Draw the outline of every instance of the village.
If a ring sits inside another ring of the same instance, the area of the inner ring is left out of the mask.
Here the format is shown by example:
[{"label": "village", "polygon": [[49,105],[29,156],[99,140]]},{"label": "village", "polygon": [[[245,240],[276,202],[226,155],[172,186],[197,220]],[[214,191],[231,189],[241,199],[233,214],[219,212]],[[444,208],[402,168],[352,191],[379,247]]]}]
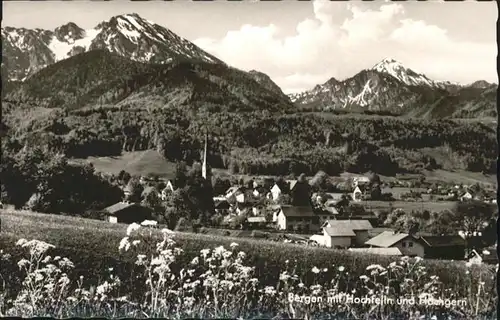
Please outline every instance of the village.
[{"label": "village", "polygon": [[[241,230],[239,235],[310,246],[317,246],[387,256],[416,256],[428,259],[464,260],[497,263],[494,246],[466,251],[467,241],[472,237],[459,230],[455,235],[441,235],[422,232],[401,232],[383,222],[390,212],[404,209],[397,204],[413,204],[413,208],[427,212],[427,204],[449,203],[478,201],[491,204],[497,203],[495,191],[475,185],[449,185],[429,184],[424,181],[406,180],[402,179],[385,183],[376,174],[369,176],[354,176],[347,179],[335,179],[336,177],[322,179],[320,191],[316,186],[317,177],[308,180],[301,176],[297,180],[271,179],[273,178],[239,180],[222,194],[213,194],[215,214],[210,225],[203,228],[205,230],[226,230],[221,234],[230,235],[232,230]],[[150,217],[147,206],[125,200],[105,209],[107,221],[113,223],[126,223],[139,222]],[[177,189],[171,179],[159,184],[143,176],[140,181],[144,186],[143,197],[152,192],[161,202]],[[124,200],[131,191],[124,186]],[[471,236],[480,238],[482,233],[478,232]],[[317,176],[326,175],[320,171]]]}]

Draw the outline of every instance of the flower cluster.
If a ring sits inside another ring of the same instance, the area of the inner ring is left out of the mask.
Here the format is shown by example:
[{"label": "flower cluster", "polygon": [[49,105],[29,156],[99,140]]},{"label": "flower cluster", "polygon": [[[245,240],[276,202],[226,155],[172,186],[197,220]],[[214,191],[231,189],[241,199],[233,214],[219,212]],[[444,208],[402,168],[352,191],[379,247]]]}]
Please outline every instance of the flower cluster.
[{"label": "flower cluster", "polygon": [[[139,299],[130,295],[123,295],[122,281],[114,273],[112,268],[108,268],[108,277],[95,286],[86,287],[83,276],[72,282],[67,274],[75,267],[68,258],[48,255],[55,246],[41,241],[20,239],[17,244],[26,250],[29,258],[21,259],[17,265],[24,274],[22,288],[6,315],[70,317],[79,315],[74,310],[90,309],[95,310],[94,316],[125,317],[143,316],[176,318],[251,317],[275,317],[310,318],[325,314],[338,315],[343,318],[358,318],[369,315],[376,320],[395,310],[405,318],[418,319],[423,314],[433,315],[444,311],[440,306],[424,305],[405,305],[361,304],[345,303],[347,299],[358,298],[374,299],[382,297],[389,299],[438,299],[444,297],[457,300],[461,298],[456,293],[445,287],[440,278],[429,273],[421,258],[404,257],[387,265],[372,264],[365,267],[363,274],[356,274],[343,265],[313,266],[304,272],[297,272],[297,264],[287,260],[275,282],[263,281],[255,268],[248,265],[247,255],[236,242],[226,246],[201,249],[197,254],[188,256],[176,241],[176,233],[167,229],[157,230],[155,221],[145,221],[140,224],[129,224],[125,236],[118,245],[118,251],[134,258],[135,267],[134,276],[144,283],[147,292]],[[454,307],[453,312],[475,316],[495,299],[486,290],[483,279],[478,280],[479,291],[470,293],[467,306]]]}]

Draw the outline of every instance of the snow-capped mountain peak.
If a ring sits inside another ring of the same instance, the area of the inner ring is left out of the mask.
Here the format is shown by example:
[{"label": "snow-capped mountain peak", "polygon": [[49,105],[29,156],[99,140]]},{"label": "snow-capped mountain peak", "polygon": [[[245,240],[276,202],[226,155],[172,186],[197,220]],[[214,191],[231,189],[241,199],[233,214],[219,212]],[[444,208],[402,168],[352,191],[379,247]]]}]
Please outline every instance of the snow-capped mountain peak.
[{"label": "snow-capped mountain peak", "polygon": [[418,73],[410,69],[405,67],[402,63],[391,58],[385,58],[370,69],[382,73],[388,74],[402,82],[408,85],[414,86],[423,85],[431,86],[432,87],[437,86],[437,83],[427,77],[423,73]]},{"label": "snow-capped mountain peak", "polygon": [[2,68],[2,73],[10,79],[23,79],[44,67],[77,54],[96,49],[104,49],[136,61],[154,63],[167,63],[179,59],[189,59],[213,63],[223,63],[222,61],[204,51],[189,41],[177,35],[168,29],[144,18],[135,13],[129,13],[112,17],[108,20],[100,23],[95,27],[85,30],[71,22],[51,30],[16,28],[8,27],[2,28],[3,59]]}]

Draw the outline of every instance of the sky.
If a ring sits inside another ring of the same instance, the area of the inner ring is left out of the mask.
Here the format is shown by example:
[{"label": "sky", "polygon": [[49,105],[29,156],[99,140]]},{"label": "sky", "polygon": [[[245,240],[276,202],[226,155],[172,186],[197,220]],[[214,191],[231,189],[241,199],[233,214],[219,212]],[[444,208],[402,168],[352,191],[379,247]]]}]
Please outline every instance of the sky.
[{"label": "sky", "polygon": [[185,0],[167,1],[134,2],[122,0],[110,1],[78,1],[3,1],[3,26],[52,29],[71,21],[83,28],[91,28],[115,15],[133,13],[166,27],[234,67],[248,71],[253,69],[266,73],[287,93],[307,90],[332,78],[343,80],[371,67],[384,58],[393,58],[415,71],[423,73],[432,79],[469,83],[480,79],[498,83],[496,64],[497,49],[496,40],[496,21],[499,13],[495,2],[478,2],[474,1],[446,3],[441,1],[421,2],[401,2],[379,1],[366,2],[350,1],[341,2],[288,0],[277,2],[245,1],[231,2],[226,1],[194,2]]}]

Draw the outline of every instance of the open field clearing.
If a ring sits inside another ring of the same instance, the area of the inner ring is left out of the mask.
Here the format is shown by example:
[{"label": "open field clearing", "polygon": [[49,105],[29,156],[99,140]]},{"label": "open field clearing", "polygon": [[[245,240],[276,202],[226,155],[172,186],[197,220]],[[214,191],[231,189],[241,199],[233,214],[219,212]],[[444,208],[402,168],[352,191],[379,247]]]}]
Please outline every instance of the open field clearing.
[{"label": "open field clearing", "polygon": [[449,209],[451,210],[456,204],[456,202],[446,201],[436,202],[414,201],[416,202],[402,201],[395,201],[391,202],[385,201],[362,201],[356,203],[363,205],[367,211],[382,209],[395,209],[400,208],[406,211],[411,211],[413,210],[418,211],[427,210],[431,212],[437,212]]},{"label": "open field clearing", "polygon": [[76,159],[70,160],[76,163],[92,163],[98,172],[117,174],[122,170],[124,170],[132,175],[138,175],[145,176],[149,174],[154,174],[160,177],[169,179],[174,176],[175,164],[164,159],[159,153],[154,150],[149,150],[145,151],[125,152],[120,156],[116,157],[90,157],[86,159]]}]

